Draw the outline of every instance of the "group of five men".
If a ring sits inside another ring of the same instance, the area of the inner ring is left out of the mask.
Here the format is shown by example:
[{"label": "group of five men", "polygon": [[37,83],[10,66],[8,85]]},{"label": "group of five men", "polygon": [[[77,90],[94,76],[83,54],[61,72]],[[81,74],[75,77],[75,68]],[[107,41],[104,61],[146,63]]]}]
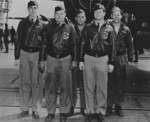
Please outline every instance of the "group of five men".
[{"label": "group of five men", "polygon": [[37,15],[38,5],[36,1],[29,1],[28,6],[29,16],[19,22],[17,33],[18,37],[15,48],[15,66],[20,65],[20,106],[21,112],[18,117],[21,118],[29,115],[30,99],[32,99],[32,117],[39,120],[39,111],[42,102],[43,92],[42,72],[46,70],[45,89],[45,99],[48,112],[45,122],[51,122],[55,116],[57,102],[58,88],[60,88],[60,122],[66,122],[67,118],[73,114],[77,99],[76,89],[79,83],[80,92],[81,114],[86,117],[85,122],[92,122],[92,120],[96,120],[99,122],[103,121],[102,115],[106,115],[109,116],[112,112],[112,107],[114,103],[116,104],[115,109],[116,115],[123,116],[121,104],[123,97],[125,78],[125,67],[127,63],[126,56],[126,49],[128,56],[128,61],[132,62],[133,56],[133,45],[131,33],[128,27],[121,22],[122,14],[122,10],[118,7],[113,7],[111,16],[113,20],[110,24],[104,20],[106,12],[105,7],[100,3],[95,5],[93,9],[94,13],[94,18],[91,23],[86,25],[86,14],[82,9],[78,9],[75,16],[76,24],[74,25],[66,19],[65,7],[59,6],[55,7],[54,18],[48,24],[44,24]]}]

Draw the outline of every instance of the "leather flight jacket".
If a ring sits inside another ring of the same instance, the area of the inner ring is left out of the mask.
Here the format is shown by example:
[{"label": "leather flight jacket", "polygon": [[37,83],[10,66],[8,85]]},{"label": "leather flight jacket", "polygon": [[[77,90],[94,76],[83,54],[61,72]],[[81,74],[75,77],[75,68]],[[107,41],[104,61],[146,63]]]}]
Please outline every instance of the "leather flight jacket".
[{"label": "leather flight jacket", "polygon": [[[122,23],[121,22],[120,27],[117,35],[115,32],[116,37],[115,41],[116,55],[116,56],[120,56],[126,54],[126,51],[128,55],[128,59],[130,62],[133,58],[134,54],[133,41],[130,29],[125,25]],[[112,22],[111,24],[114,29],[114,26]]]},{"label": "leather flight jacket", "polygon": [[29,20],[29,16],[24,19],[20,21],[17,31],[17,37],[18,37],[16,42],[15,51],[15,59],[19,59],[20,55],[20,51],[21,49],[25,51],[30,53],[39,52],[41,43],[41,39],[39,35],[42,29],[44,28],[45,24],[44,22],[37,17],[37,19],[34,23]]},{"label": "leather flight jacket", "polygon": [[61,25],[56,23],[56,20],[54,19],[52,19],[46,26],[43,30],[42,33],[42,37],[43,43],[40,50],[40,55],[39,60],[41,61],[45,61],[47,59],[47,55],[58,59],[63,58],[71,54],[72,60],[76,61],[77,59],[77,55],[76,50],[77,52],[76,45],[76,34],[74,26],[71,22],[68,22],[68,20],[65,20]]},{"label": "leather flight jacket", "polygon": [[114,62],[115,50],[114,45],[114,41],[115,37],[113,29],[109,24],[105,22],[101,27],[100,29],[99,26],[98,27],[94,21],[92,22],[91,23],[87,25],[87,28],[84,35],[85,35],[83,40],[81,44],[80,59],[80,61],[84,61],[84,56],[85,54],[99,58],[100,57],[108,55],[109,59],[108,64],[113,64]]},{"label": "leather flight jacket", "polygon": [[86,26],[87,27],[85,23],[83,26],[83,30],[81,31],[79,30],[77,24],[75,26],[76,33],[76,37],[77,51],[77,60],[79,61],[80,52],[81,48],[81,43],[84,37],[84,34],[86,30]]}]

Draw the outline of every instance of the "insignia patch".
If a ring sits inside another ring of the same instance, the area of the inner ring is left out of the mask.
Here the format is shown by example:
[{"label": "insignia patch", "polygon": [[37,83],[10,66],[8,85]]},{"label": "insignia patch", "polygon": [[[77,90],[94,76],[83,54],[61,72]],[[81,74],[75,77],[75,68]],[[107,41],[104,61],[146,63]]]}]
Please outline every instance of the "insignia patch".
[{"label": "insignia patch", "polygon": [[66,40],[69,38],[69,33],[68,32],[64,32],[62,35],[62,38]]},{"label": "insignia patch", "polygon": [[102,38],[105,39],[109,38],[108,37],[108,33],[107,32],[103,32],[102,34]]}]

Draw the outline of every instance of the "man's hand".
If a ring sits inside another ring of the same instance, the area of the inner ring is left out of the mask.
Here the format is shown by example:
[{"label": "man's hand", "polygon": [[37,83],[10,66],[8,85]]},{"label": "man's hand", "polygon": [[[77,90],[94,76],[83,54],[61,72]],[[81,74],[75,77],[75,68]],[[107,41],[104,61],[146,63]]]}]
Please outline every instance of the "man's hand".
[{"label": "man's hand", "polygon": [[72,70],[77,67],[77,62],[75,61],[73,61],[70,67],[71,71]]},{"label": "man's hand", "polygon": [[18,67],[19,65],[19,60],[15,60],[14,65],[14,66]]},{"label": "man's hand", "polygon": [[81,62],[79,64],[79,68],[82,72],[84,69],[84,64],[85,63]]},{"label": "man's hand", "polygon": [[45,70],[45,61],[40,61],[39,64],[39,69],[42,74]]},{"label": "man's hand", "polygon": [[114,66],[110,64],[108,66],[108,72],[111,73],[113,72],[114,68]]}]

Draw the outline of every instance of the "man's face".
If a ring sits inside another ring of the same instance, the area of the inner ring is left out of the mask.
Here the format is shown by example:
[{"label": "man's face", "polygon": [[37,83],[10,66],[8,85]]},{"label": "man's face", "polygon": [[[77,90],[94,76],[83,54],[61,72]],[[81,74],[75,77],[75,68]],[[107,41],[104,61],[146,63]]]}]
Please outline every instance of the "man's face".
[{"label": "man's face", "polygon": [[115,23],[120,23],[122,16],[120,11],[116,11],[112,13],[112,18]]},{"label": "man's face", "polygon": [[33,17],[37,16],[38,8],[37,6],[30,6],[29,8],[28,6],[29,15]]},{"label": "man's face", "polygon": [[96,20],[99,20],[104,19],[105,13],[103,10],[104,9],[99,9],[94,11],[94,16]]},{"label": "man's face", "polygon": [[66,16],[66,14],[64,10],[59,10],[61,11],[56,11],[54,15],[56,22],[60,22],[59,23],[64,21]]},{"label": "man's face", "polygon": [[78,25],[83,25],[85,23],[86,19],[85,13],[82,13],[78,14],[75,18],[75,19]]}]

